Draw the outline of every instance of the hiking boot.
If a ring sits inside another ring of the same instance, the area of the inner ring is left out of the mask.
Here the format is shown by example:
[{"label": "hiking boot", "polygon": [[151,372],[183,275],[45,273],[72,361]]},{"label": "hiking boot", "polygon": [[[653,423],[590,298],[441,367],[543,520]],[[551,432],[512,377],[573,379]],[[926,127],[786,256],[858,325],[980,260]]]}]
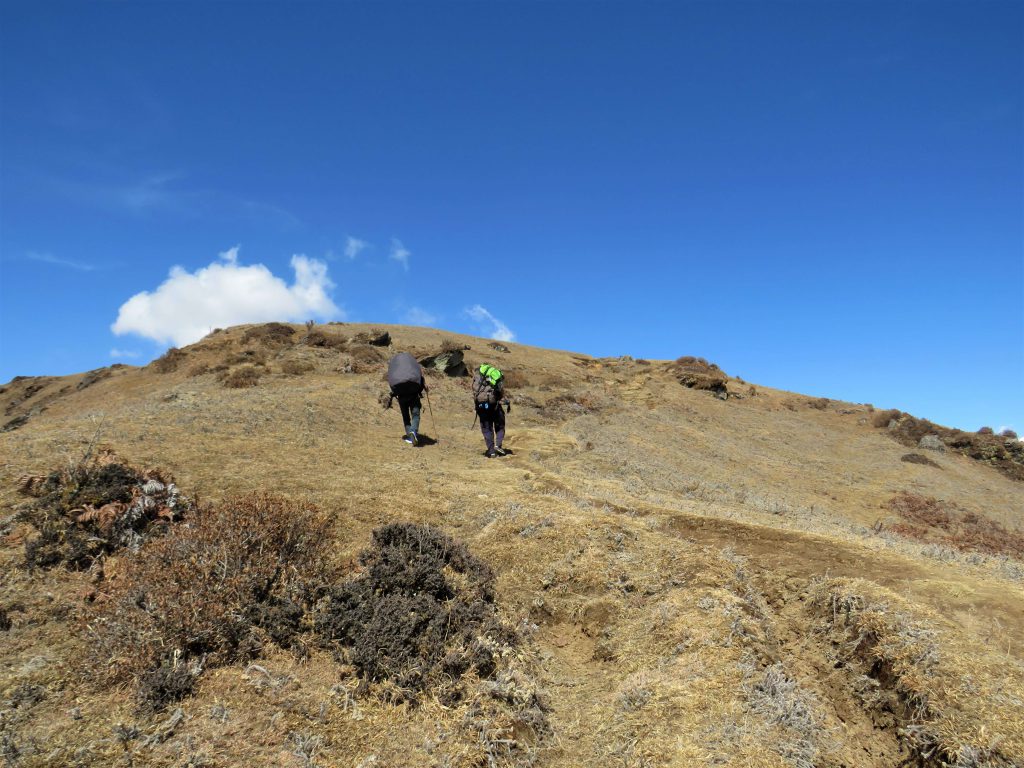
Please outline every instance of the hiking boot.
[{"label": "hiking boot", "polygon": [[498,456],[506,456],[508,451],[504,450],[501,446],[496,446],[494,450]]},{"label": "hiking boot", "polygon": [[414,432],[410,432],[409,435],[411,438],[410,443],[414,446],[419,446],[419,440],[417,434]]},{"label": "hiking boot", "polygon": [[488,458],[495,458],[498,454],[496,450],[492,448],[486,451],[485,456]]},{"label": "hiking boot", "polygon": [[403,439],[404,442],[411,445],[415,445],[415,441],[414,437],[412,433],[411,433],[404,436]]}]

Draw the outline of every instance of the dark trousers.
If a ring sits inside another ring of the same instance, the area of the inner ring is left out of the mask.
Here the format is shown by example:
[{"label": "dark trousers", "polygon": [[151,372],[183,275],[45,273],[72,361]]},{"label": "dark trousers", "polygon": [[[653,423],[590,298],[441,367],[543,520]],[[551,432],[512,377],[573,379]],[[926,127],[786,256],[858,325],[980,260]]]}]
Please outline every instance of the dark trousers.
[{"label": "dark trousers", "polygon": [[480,423],[481,430],[488,450],[502,446],[505,433],[505,413],[500,404],[477,404],[476,408]]},{"label": "dark trousers", "polygon": [[413,432],[418,435],[421,415],[421,403],[420,394],[423,387],[418,383],[405,383],[391,389],[398,401],[406,433]]}]

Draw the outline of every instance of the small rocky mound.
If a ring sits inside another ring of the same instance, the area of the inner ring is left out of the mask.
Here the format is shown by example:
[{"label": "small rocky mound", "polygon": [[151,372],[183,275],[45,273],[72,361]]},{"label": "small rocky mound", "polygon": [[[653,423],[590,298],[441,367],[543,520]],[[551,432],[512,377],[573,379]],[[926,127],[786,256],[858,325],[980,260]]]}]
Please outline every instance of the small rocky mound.
[{"label": "small rocky mound", "polygon": [[489,566],[471,554],[467,548],[433,527],[396,522],[373,531],[372,545],[360,555],[361,572],[356,577],[331,589],[319,609],[315,626],[325,642],[342,652],[364,680],[376,683],[388,682],[389,697],[411,702],[428,689],[447,705],[460,701],[466,695],[461,680],[470,673],[478,679],[495,680],[501,660],[519,641],[516,632],[499,619],[494,599],[494,575]]},{"label": "small rocky mound", "polygon": [[463,351],[458,349],[448,349],[437,354],[420,359],[419,363],[426,370],[435,370],[451,377],[464,377],[470,375],[465,363]]},{"label": "small rocky mound", "polygon": [[63,564],[72,569],[86,569],[98,558],[107,553],[126,548],[137,550],[144,540],[192,510],[192,504],[180,494],[171,477],[158,469],[140,470],[119,460],[113,452],[104,450],[72,467],[55,471],[45,476],[28,475],[18,480],[19,491],[35,498],[18,510],[17,519],[33,526],[39,534],[26,542],[25,563],[28,568],[48,568]]},{"label": "small rocky mound", "polygon": [[891,437],[901,444],[913,448],[924,448],[940,452],[952,451],[993,467],[1012,479],[1024,482],[1024,444],[1018,440],[1000,435],[978,432],[966,432],[941,426],[925,419],[921,419],[895,409],[877,412],[873,422],[875,427],[885,429]]},{"label": "small rocky mound", "polygon": [[682,386],[693,389],[711,391],[723,399],[728,396],[727,383],[727,376],[718,366],[702,358],[689,356],[683,356],[670,364],[671,371]]}]

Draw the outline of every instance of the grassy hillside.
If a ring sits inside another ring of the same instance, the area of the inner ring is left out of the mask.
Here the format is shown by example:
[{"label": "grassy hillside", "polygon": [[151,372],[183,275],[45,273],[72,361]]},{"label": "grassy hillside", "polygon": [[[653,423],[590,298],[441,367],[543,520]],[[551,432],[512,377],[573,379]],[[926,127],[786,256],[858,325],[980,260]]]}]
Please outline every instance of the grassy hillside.
[{"label": "grassy hillside", "polygon": [[[580,766],[1007,766],[1024,764],[1024,488],[1015,476],[1019,446],[995,435],[938,452],[909,447],[910,417],[761,387],[720,374],[729,397],[679,384],[679,366],[665,361],[607,359],[466,337],[421,328],[335,325],[232,327],[142,368],[117,366],[74,376],[17,379],[0,390],[6,428],[0,435],[0,747],[8,766]],[[196,507],[148,501],[152,524],[125,546],[73,538],[96,524],[80,508],[52,532],[54,547],[76,545],[97,553],[72,564],[27,569],[26,554],[45,524],[26,508],[72,499],[69,483],[100,456],[139,472],[130,503],[142,507],[143,483],[171,480]],[[425,358],[444,349],[463,351],[469,365],[490,361],[506,371],[514,404],[508,419],[508,457],[488,460],[473,419],[467,380],[430,372],[432,416],[424,408],[423,431],[438,442],[415,449],[401,442],[401,417],[378,403],[387,355],[403,349]],[[201,655],[167,640],[180,626],[131,625],[160,598],[180,625],[217,609],[218,622],[250,621],[256,629]],[[404,579],[404,560],[424,566],[416,577],[438,591],[429,613],[446,617],[393,675],[388,664],[416,643],[380,650],[407,629],[428,589],[418,587],[385,604],[386,579]],[[299,606],[286,638],[269,620],[251,618],[243,592],[275,606]],[[166,681],[188,676],[181,698],[166,684],[156,702],[142,690],[154,680],[147,653],[164,660]],[[243,591],[267,572],[275,590]],[[40,478],[63,468],[45,496]],[[248,552],[235,572],[227,552]],[[367,343],[388,330],[390,348]],[[416,524],[376,536],[389,523]]]}]

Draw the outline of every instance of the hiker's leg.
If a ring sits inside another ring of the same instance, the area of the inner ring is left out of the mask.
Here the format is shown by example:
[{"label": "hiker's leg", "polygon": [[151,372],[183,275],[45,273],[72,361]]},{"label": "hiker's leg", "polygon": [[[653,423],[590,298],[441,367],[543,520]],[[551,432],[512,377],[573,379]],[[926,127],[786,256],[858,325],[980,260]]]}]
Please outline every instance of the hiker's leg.
[{"label": "hiker's leg", "polygon": [[480,412],[480,426],[488,451],[493,450],[494,446],[493,424],[492,415],[488,412]]},{"label": "hiker's leg", "polygon": [[407,434],[410,430],[411,414],[410,402],[400,398],[399,403],[404,427]]},{"label": "hiker's leg", "polygon": [[[413,402],[411,404],[411,431],[418,435],[421,415],[421,402],[418,398]],[[409,430],[407,426],[407,433]]]},{"label": "hiker's leg", "polygon": [[495,438],[495,443],[498,448],[502,447],[505,434],[505,413],[499,404],[495,413],[494,414],[494,424],[496,433]]}]

